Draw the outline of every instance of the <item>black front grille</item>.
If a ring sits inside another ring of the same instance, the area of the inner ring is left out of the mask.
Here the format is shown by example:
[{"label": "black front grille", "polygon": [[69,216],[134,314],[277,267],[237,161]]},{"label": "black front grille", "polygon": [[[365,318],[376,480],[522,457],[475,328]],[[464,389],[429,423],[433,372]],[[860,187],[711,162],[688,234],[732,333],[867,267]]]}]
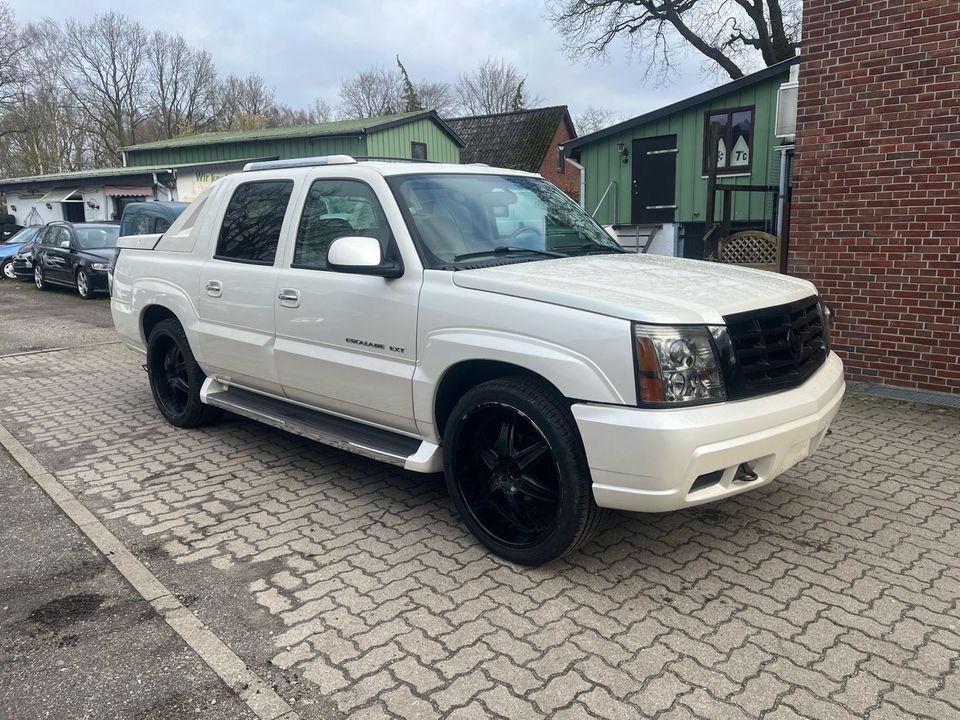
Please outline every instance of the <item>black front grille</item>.
[{"label": "black front grille", "polygon": [[732,399],[750,397],[797,387],[813,374],[824,362],[828,353],[828,341],[820,306],[815,296],[788,304],[730,315],[724,318],[733,347],[734,362],[732,368],[728,368],[728,396]]}]

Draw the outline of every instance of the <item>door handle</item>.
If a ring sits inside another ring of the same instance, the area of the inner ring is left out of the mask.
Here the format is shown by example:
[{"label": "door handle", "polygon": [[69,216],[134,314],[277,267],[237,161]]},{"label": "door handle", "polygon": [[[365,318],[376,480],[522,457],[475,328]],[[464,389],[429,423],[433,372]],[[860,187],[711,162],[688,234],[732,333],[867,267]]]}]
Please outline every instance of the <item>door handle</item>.
[{"label": "door handle", "polygon": [[222,285],[220,281],[211,280],[207,282],[206,287],[206,291],[209,296],[214,297],[220,297],[222,293]]},{"label": "door handle", "polygon": [[300,299],[300,294],[299,290],[290,288],[284,288],[279,291],[278,298],[281,302],[281,304],[287,307],[299,307]]}]

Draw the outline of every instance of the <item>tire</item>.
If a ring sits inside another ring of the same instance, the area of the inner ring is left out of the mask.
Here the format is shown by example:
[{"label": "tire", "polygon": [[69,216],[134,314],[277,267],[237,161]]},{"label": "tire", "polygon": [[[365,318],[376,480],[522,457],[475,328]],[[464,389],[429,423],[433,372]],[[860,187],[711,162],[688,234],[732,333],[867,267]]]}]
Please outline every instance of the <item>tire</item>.
[{"label": "tire", "polygon": [[0,278],[11,280],[15,280],[16,278],[13,267],[13,259],[9,258],[0,263]]},{"label": "tire", "polygon": [[198,427],[210,423],[220,415],[219,409],[203,404],[200,399],[200,390],[206,376],[195,360],[184,332],[178,321],[172,318],[158,322],[149,335],[147,352],[147,370],[151,391],[158,408],[165,419],[172,425],[182,428]]},{"label": "tire", "polygon": [[41,267],[38,264],[34,266],[34,281],[35,287],[39,290],[43,291],[48,289],[48,285],[46,284],[43,271]]},{"label": "tire", "polygon": [[93,297],[93,292],[89,283],[89,278],[85,270],[81,268],[76,271],[76,281],[78,293],[82,299],[88,300]]},{"label": "tire", "polygon": [[450,497],[468,528],[492,552],[512,562],[524,565],[539,565],[561,557],[586,543],[602,524],[606,512],[596,506],[592,492],[592,482],[582,442],[567,403],[550,385],[533,379],[510,377],[486,382],[468,391],[455,406],[444,431],[443,450],[446,483]]}]

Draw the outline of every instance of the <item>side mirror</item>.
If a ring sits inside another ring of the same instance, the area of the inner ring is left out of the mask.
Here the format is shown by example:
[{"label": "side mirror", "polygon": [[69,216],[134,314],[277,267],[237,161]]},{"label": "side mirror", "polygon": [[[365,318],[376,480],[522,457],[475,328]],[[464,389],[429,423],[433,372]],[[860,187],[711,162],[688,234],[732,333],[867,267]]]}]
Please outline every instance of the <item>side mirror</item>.
[{"label": "side mirror", "polygon": [[403,273],[402,265],[397,261],[384,260],[380,243],[376,238],[360,236],[346,236],[335,239],[330,245],[327,252],[327,265],[330,270],[347,273],[377,276],[388,278],[400,277]]},{"label": "side mirror", "polygon": [[70,249],[71,247],[71,241],[69,240],[62,240],[60,243],[60,247],[64,249]]}]

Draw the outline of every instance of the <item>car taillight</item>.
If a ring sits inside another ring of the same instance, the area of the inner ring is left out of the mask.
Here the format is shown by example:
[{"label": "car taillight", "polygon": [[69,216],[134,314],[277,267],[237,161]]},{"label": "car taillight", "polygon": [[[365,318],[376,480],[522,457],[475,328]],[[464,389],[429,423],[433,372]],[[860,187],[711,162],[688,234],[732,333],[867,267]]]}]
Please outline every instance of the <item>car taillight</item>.
[{"label": "car taillight", "polygon": [[120,247],[115,248],[115,249],[110,262],[110,267],[111,271],[116,268],[117,263],[119,255],[121,251]]}]

